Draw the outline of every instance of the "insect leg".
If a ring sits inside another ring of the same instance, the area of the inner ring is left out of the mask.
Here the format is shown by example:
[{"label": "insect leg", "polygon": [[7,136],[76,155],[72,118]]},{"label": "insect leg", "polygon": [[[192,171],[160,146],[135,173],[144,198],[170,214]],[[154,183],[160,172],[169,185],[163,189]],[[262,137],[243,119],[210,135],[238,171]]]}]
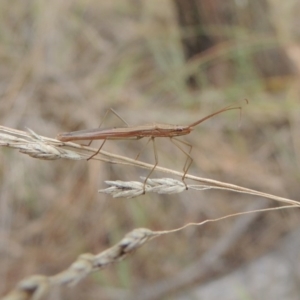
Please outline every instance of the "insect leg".
[{"label": "insect leg", "polygon": [[117,113],[114,109],[110,108],[109,111],[110,111],[124,123],[128,126],[126,127],[129,127],[129,124]]},{"label": "insect leg", "polygon": [[[116,116],[123,122],[128,126],[130,125],[123,119],[123,118],[118,115],[116,111],[111,108],[107,110],[103,118],[102,119],[100,124],[98,128],[100,128],[105,120],[108,114],[108,113],[112,112]],[[98,150],[87,159],[88,160],[92,159],[95,156],[100,152],[106,141],[106,139],[104,139],[103,143],[101,145]],[[90,146],[93,140],[91,140],[87,146]]]},{"label": "insect leg", "polygon": [[155,169],[158,163],[158,159],[157,152],[156,148],[155,139],[154,137],[151,137],[148,141],[146,145],[148,144],[151,139],[153,147],[154,153],[155,163],[153,167],[147,176],[144,182],[143,190],[143,194],[145,194],[145,189],[146,183],[148,179],[151,175]]},{"label": "insect leg", "polygon": [[[101,127],[104,122],[106,118],[109,113],[112,113],[123,122],[128,126],[130,125],[119,115],[118,115],[116,111],[111,108],[109,109],[107,109],[104,115],[104,116],[101,121],[99,126],[98,127],[98,128],[102,128]],[[90,146],[93,140],[92,140],[85,146]],[[102,144],[101,147],[103,146]]]},{"label": "insect leg", "polygon": [[87,161],[91,159],[99,153],[104,145],[106,141],[106,139],[104,139],[101,145],[97,151],[88,158],[87,157]]},{"label": "insect leg", "polygon": [[[193,147],[192,145],[186,142],[185,142],[173,137],[174,138],[170,138],[171,142],[187,156],[187,158],[184,165],[183,170],[184,174],[182,178],[182,180],[186,187],[186,189],[188,189],[187,185],[184,179],[193,161],[193,159],[190,154]],[[178,143],[181,143],[189,147],[189,148],[188,152],[183,149]]]},{"label": "insect leg", "polygon": [[135,160],[139,160],[138,159],[140,156],[144,151],[151,140],[151,138],[149,138],[147,142],[140,151],[136,157]]}]

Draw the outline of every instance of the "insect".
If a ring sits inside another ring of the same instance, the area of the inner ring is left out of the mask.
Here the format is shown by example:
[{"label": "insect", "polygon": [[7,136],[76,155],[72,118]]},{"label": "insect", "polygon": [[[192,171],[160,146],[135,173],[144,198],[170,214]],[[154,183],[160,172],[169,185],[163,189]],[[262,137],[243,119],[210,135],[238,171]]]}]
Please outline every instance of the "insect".
[{"label": "insect", "polygon": [[[137,156],[136,161],[144,149],[150,141],[152,142],[155,160],[155,164],[147,176],[144,182],[144,194],[145,192],[145,187],[146,183],[158,164],[158,159],[155,141],[155,138],[162,137],[168,137],[174,145],[180,149],[187,157],[183,169],[182,181],[188,189],[184,179],[193,161],[193,159],[190,154],[192,149],[192,145],[176,138],[178,136],[188,135],[196,126],[208,119],[223,112],[238,109],[241,113],[242,106],[235,106],[231,105],[224,108],[194,122],[188,125],[174,125],[157,123],[133,126],[128,125],[115,111],[111,109],[107,111],[100,125],[100,127],[109,111],[113,112],[117,116],[128,126],[126,127],[120,127],[105,129],[98,128],[85,130],[61,133],[57,134],[57,139],[63,142],[81,140],[90,140],[90,144],[94,140],[103,140],[103,141],[97,152],[92,155],[88,160],[98,154],[107,140],[114,140],[141,139],[147,137],[149,138],[146,144]],[[188,151],[184,150],[179,144],[183,144],[188,147]]]}]

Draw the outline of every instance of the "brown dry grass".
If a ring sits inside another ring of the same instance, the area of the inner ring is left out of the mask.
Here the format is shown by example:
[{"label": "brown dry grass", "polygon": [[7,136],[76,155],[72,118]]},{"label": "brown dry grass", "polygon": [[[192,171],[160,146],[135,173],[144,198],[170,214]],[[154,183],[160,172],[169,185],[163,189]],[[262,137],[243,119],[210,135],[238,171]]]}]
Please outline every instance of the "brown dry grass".
[{"label": "brown dry grass", "polygon": [[[202,90],[190,90],[185,85],[185,78],[197,69],[203,71],[212,66],[218,70],[218,58],[227,54],[225,46],[188,64],[184,62],[172,6],[169,1],[139,1],[119,0],[109,1],[17,1],[13,6],[7,1],[0,2],[0,59],[1,93],[0,110],[1,124],[18,129],[28,127],[45,136],[56,136],[57,132],[96,127],[107,108],[113,107],[130,123],[156,122],[187,124],[224,106],[247,98],[251,102],[243,111],[242,127],[238,128],[238,115],[233,113],[223,114],[203,124],[185,139],[195,146],[192,153],[195,160],[191,173],[294,199],[299,199],[299,122],[299,76],[295,75],[264,79],[253,73],[245,61],[236,67],[236,72],[243,80],[230,82],[218,89],[205,81]],[[197,222],[248,209],[249,201],[264,201],[247,196],[220,191],[194,192],[165,196],[149,194],[132,200],[116,199],[96,193],[98,189],[105,187],[104,179],[136,180],[147,172],[137,168],[101,163],[94,161],[43,161],[30,158],[10,149],[2,148],[0,152],[1,197],[0,202],[0,293],[4,294],[20,280],[32,274],[55,274],[68,267],[81,252],[97,253],[115,244],[128,232],[137,227],[145,227],[157,230],[177,228],[189,222]],[[233,219],[163,237],[148,244],[128,260],[95,274],[72,289],[64,289],[51,297],[70,299],[119,299],[124,290],[140,289],[144,285],[150,285],[179,273],[209,251],[235,224]],[[223,273],[271,248],[282,234],[299,225],[297,209],[283,213],[275,212],[263,215],[253,221],[240,239],[231,245],[224,258],[226,264],[215,266],[201,280]],[[298,68],[299,47],[295,41],[296,32],[291,32],[292,8],[282,9],[281,22],[276,24],[278,36],[275,41],[283,47]],[[181,171],[185,158],[166,140],[159,140],[158,144],[160,165]],[[105,150],[134,158],[142,147],[144,141],[108,142]],[[153,154],[150,150],[141,158],[145,161],[153,163]],[[280,2],[273,0],[272,10],[275,18]],[[115,126],[117,121],[111,117],[106,126]],[[231,46],[233,57],[238,51],[235,47],[236,39]]]}]

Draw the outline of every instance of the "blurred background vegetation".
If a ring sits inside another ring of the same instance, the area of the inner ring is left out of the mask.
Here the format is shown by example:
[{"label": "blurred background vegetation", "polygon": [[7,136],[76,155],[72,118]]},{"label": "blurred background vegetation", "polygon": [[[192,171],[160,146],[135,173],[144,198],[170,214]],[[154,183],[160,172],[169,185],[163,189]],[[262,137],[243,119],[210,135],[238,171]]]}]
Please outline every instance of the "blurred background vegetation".
[{"label": "blurred background vegetation", "polygon": [[[299,82],[300,62],[300,46],[299,1],[259,0],[118,0],[110,1],[80,0],[66,1],[19,0],[0,2],[0,124],[22,130],[28,127],[42,135],[53,137],[59,132],[97,127],[106,110],[112,107],[130,124],[158,122],[176,124],[188,124],[230,104],[244,105],[241,127],[238,114],[233,111],[218,116],[204,123],[183,139],[193,145],[192,155],[195,161],[189,173],[299,200],[300,130]],[[248,196],[217,191],[201,192],[188,191],[179,195],[164,196],[147,195],[131,200],[110,198],[97,193],[98,188],[105,188],[104,179],[137,180],[148,172],[132,167],[106,164],[93,161],[48,161],[36,160],[4,147],[0,153],[0,278],[0,293],[4,294],[23,278],[36,273],[52,275],[68,267],[80,253],[88,252],[97,253],[113,245],[129,231],[137,227],[147,227],[153,230],[164,230],[248,209],[249,203],[258,202],[271,207],[274,203]],[[230,220],[162,237],[148,244],[126,260],[91,276],[74,288],[64,288],[56,292],[54,299],[124,299],[126,291],[141,291],[144,286],[155,289],[156,284],[182,272],[209,251],[221,237],[230,232],[235,220]],[[187,290],[194,284],[200,284],[216,278],[272,249],[282,235],[299,226],[297,211],[260,215],[227,251],[220,264],[211,266],[211,270],[193,282],[188,281],[180,286],[179,291]],[[159,164],[177,170],[182,170],[186,158],[166,139],[157,140]],[[134,158],[146,141],[114,141],[106,143],[104,150]],[[150,148],[141,158],[148,163],[155,162]],[[112,116],[107,119],[105,127],[122,125]],[[171,288],[159,299],[166,298],[177,289]],[[245,105],[243,99],[249,99],[249,105]],[[151,176],[158,177],[162,175],[156,172]]]}]

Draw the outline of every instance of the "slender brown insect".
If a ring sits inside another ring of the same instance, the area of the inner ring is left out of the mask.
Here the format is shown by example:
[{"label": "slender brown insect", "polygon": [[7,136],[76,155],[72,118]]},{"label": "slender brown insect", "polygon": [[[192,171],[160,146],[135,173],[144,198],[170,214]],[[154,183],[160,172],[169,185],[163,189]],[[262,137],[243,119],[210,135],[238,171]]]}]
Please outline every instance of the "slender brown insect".
[{"label": "slender brown insect", "polygon": [[[123,121],[129,127],[122,127],[106,129],[102,129],[98,128],[72,132],[60,133],[57,135],[57,139],[63,142],[81,140],[90,140],[90,144],[94,140],[104,140],[97,152],[87,159],[88,160],[98,154],[107,140],[115,140],[138,139],[149,137],[148,141],[142,150],[137,156],[136,160],[150,141],[152,142],[155,159],[155,164],[147,176],[144,182],[144,193],[145,191],[145,186],[148,179],[158,164],[158,157],[155,142],[155,138],[160,137],[169,137],[172,143],[182,151],[187,157],[183,170],[184,174],[182,178],[183,183],[187,186],[184,180],[187,173],[193,161],[190,153],[192,149],[192,145],[175,137],[189,134],[194,128],[196,126],[208,119],[216,115],[226,111],[238,109],[241,111],[241,106],[233,106],[231,105],[209,115],[195,122],[185,126],[179,125],[163,124],[157,123],[133,126],[129,126],[115,111],[111,109],[107,111],[100,125],[102,124],[108,112],[111,111]],[[184,144],[189,147],[188,151],[185,151],[178,143]]]}]

